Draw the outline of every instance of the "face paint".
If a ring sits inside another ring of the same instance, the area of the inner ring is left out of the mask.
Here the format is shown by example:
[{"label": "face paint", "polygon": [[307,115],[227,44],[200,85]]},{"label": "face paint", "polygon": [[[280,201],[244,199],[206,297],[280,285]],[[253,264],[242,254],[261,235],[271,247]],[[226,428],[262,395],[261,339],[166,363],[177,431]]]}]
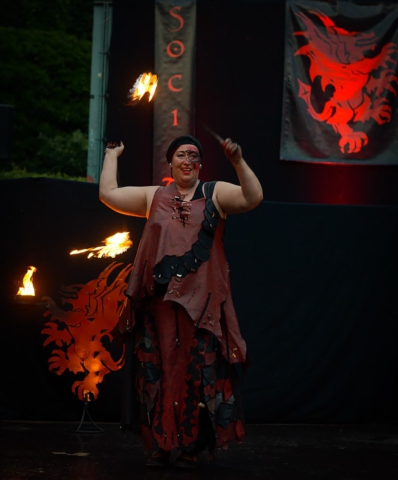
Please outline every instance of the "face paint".
[{"label": "face paint", "polygon": [[194,166],[199,163],[200,163],[200,157],[198,152],[194,150],[180,150],[176,152],[176,155],[179,160],[183,160],[183,159],[187,162],[193,164]]}]

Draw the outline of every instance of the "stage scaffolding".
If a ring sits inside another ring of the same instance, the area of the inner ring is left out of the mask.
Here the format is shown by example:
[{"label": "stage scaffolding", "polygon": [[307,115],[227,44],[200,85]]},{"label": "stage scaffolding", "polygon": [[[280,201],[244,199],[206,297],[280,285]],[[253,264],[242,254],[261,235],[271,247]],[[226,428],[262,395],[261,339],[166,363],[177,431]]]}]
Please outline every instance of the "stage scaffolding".
[{"label": "stage scaffolding", "polygon": [[104,137],[106,125],[107,97],[107,91],[109,64],[109,50],[112,28],[113,1],[94,1],[92,51],[90,96],[89,124],[88,143],[87,172],[87,181],[93,183],[98,183],[102,166],[104,146]]}]

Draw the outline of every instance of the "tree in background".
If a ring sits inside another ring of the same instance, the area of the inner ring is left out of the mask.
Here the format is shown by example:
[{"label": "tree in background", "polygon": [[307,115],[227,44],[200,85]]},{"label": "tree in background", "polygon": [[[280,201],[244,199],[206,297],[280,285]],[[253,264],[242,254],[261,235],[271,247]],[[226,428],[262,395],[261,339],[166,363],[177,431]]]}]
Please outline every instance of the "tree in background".
[{"label": "tree in background", "polygon": [[22,0],[3,8],[0,20],[0,103],[15,106],[14,141],[12,165],[3,164],[2,168],[9,169],[13,166],[30,172],[47,173],[55,173],[60,172],[70,176],[85,176],[87,159],[87,136],[89,109],[92,22],[93,4],[91,0]]}]

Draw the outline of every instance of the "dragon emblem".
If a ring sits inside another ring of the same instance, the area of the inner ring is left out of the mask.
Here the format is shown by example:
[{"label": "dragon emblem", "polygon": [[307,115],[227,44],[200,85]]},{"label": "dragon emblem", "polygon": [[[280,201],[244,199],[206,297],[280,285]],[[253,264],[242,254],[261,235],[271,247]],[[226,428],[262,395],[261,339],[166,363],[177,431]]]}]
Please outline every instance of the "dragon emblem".
[{"label": "dragon emblem", "polygon": [[59,375],[68,370],[81,377],[72,384],[72,390],[82,400],[90,400],[90,394],[96,400],[99,393],[98,386],[103,380],[105,375],[122,367],[124,362],[124,347],[119,359],[114,360],[106,348],[107,344],[113,341],[112,331],[116,326],[120,316],[123,311],[126,298],[124,294],[127,284],[125,280],[131,271],[133,265],[127,265],[117,274],[115,279],[111,281],[109,276],[122,264],[114,262],[102,272],[98,278],[83,285],[78,284],[64,287],[61,292],[61,301],[65,308],[61,308],[49,297],[44,297],[48,308],[44,316],[50,316],[50,320],[45,324],[41,333],[47,337],[42,346],[55,343],[56,347],[52,351],[49,360],[49,370]]},{"label": "dragon emblem", "polygon": [[[309,75],[312,85],[308,85],[299,79],[299,97],[304,100],[311,116],[316,120],[330,125],[340,137],[339,146],[342,153],[358,153],[368,142],[368,137],[361,126],[355,124],[368,122],[372,119],[380,125],[391,121],[392,111],[388,97],[389,91],[396,96],[398,79],[395,68],[397,64],[395,57],[398,47],[395,43],[387,43],[382,48],[378,47],[378,39],[374,33],[351,32],[339,27],[328,17],[320,11],[310,11],[310,13],[318,17],[325,27],[320,31],[307,16],[300,12],[296,14],[306,26],[306,31],[295,31],[294,35],[303,35],[309,42],[297,50],[295,56],[304,55],[310,60]],[[323,99],[314,103],[314,97]]]}]

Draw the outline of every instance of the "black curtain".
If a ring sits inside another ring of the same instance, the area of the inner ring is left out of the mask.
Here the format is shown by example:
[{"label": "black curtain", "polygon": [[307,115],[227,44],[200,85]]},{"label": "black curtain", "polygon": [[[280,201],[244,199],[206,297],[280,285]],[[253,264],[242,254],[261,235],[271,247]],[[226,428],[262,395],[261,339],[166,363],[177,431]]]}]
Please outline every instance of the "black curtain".
[{"label": "black curtain", "polygon": [[[230,136],[242,145],[244,157],[257,174],[263,186],[266,200],[286,202],[363,205],[398,205],[398,168],[390,166],[331,165],[281,161],[279,153],[282,116],[283,74],[285,27],[285,1],[269,0],[202,0],[197,3],[196,75],[195,84],[197,136],[203,145],[205,154],[201,176],[205,180],[220,180],[236,182],[236,176],[216,141],[204,128],[204,123],[223,137]],[[137,5],[129,0],[114,0],[114,19],[111,45],[107,129],[107,140],[124,140],[126,149],[119,161],[121,185],[151,185],[153,110],[156,95],[151,103],[143,102],[135,107],[126,107],[127,93],[140,73],[147,71],[154,72],[154,0],[148,0]]]},{"label": "black curtain", "polygon": [[[396,421],[398,348],[396,285],[397,281],[398,207],[335,206],[264,202],[252,212],[228,217],[225,241],[226,252],[230,265],[234,301],[243,334],[247,342],[252,364],[248,371],[244,391],[244,405],[248,422],[352,423]],[[127,264],[133,261],[145,220],[123,216],[111,211],[98,201],[98,185],[46,179],[1,180],[0,200],[3,207],[3,245],[7,247],[2,256],[0,335],[1,374],[0,409],[2,418],[45,420],[80,420],[82,404],[70,390],[75,376],[69,372],[58,376],[48,371],[48,359],[52,349],[43,347],[44,306],[22,308],[12,303],[16,288],[14,281],[21,280],[29,264],[38,267],[34,277],[38,298],[49,295],[59,304],[61,287],[91,281],[115,259],[87,259],[84,255],[69,256],[71,249],[98,245],[103,239],[117,231],[130,231],[134,246],[114,260]],[[107,374],[99,387],[99,398],[89,406],[95,421],[119,421],[123,371]]]}]

